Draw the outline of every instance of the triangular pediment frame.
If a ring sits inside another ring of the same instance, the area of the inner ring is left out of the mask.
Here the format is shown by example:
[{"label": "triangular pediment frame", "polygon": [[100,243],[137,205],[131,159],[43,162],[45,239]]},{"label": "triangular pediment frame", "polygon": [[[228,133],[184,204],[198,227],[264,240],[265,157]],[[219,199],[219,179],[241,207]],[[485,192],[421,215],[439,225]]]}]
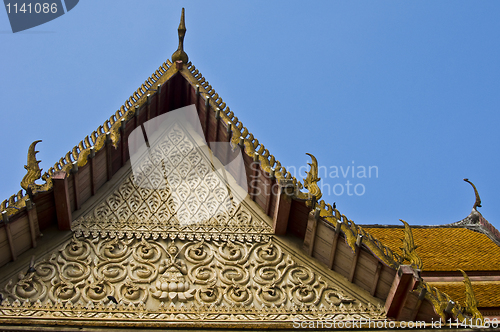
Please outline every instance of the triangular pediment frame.
[{"label": "triangular pediment frame", "polygon": [[[3,322],[15,322],[21,315],[33,324],[73,324],[88,326],[139,326],[146,327],[217,326],[234,327],[241,323],[258,326],[291,328],[296,321],[337,321],[384,320],[386,316],[381,302],[374,299],[303,254],[290,240],[273,236],[272,221],[248,195],[242,202],[231,201],[232,207],[205,220],[183,224],[178,215],[185,204],[193,204],[193,212],[205,205],[210,205],[208,195],[224,192],[225,185],[220,176],[212,176],[210,159],[194,144],[183,151],[168,176],[163,173],[165,163],[151,163],[158,158],[152,151],[139,168],[149,170],[138,179],[129,162],[91,199],[78,212],[73,214],[72,237],[56,249],[35,262],[29,272],[19,271],[17,280],[13,279],[3,286],[2,292],[4,300],[0,306],[0,314]],[[175,197],[174,182],[179,189],[184,184],[187,191],[183,200]],[[175,144],[185,146],[196,141],[185,136]],[[166,186],[150,185],[170,178]],[[222,205],[228,194],[227,190],[222,196],[217,198]],[[171,174],[183,171],[178,181]],[[193,203],[190,197],[199,200]]]}]

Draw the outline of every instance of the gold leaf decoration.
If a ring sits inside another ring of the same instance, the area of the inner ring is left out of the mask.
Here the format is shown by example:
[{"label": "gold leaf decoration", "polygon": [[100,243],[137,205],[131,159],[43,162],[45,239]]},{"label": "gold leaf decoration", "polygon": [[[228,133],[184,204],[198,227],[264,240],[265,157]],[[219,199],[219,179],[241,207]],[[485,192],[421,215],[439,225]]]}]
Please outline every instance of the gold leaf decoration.
[{"label": "gold leaf decoration", "polygon": [[[317,184],[321,179],[318,176],[318,163],[316,158],[311,153],[305,153],[310,156],[312,161],[308,164],[310,168],[309,172],[306,171],[307,176],[304,180],[304,186],[308,191],[308,193],[304,193],[300,192],[297,193],[297,198],[306,200],[307,206],[312,207],[313,203],[313,199],[315,201],[319,200],[322,196],[321,190]],[[299,189],[302,187],[299,183]]]},{"label": "gold leaf decoration", "polygon": [[473,319],[479,319],[483,322],[483,317],[477,307],[478,306],[478,302],[476,299],[472,286],[471,282],[468,276],[463,270],[459,269],[458,269],[463,275],[464,279],[463,282],[465,286],[466,297],[465,304],[465,313],[471,315]]},{"label": "gold leaf decoration", "polygon": [[36,154],[40,151],[35,151],[36,144],[42,141],[40,140],[35,140],[30,146],[28,150],[27,163],[28,164],[23,167],[27,170],[27,174],[23,178],[21,182],[21,187],[26,190],[28,189],[29,185],[34,184],[35,181],[41,178],[41,170],[39,166],[40,161],[36,159]]},{"label": "gold leaf decoration", "polygon": [[408,223],[401,219],[400,220],[405,226],[403,244],[402,250],[404,255],[404,259],[408,260],[413,268],[422,270],[423,264],[420,258],[416,252],[417,247],[414,242],[413,235],[410,227]]}]

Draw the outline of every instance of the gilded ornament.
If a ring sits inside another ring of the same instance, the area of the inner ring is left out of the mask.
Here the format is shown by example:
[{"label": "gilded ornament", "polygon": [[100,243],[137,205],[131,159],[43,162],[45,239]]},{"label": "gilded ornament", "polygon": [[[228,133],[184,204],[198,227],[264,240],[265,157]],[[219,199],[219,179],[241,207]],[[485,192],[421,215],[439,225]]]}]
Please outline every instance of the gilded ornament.
[{"label": "gilded ornament", "polygon": [[[263,154],[258,156],[261,168],[269,174],[273,174],[276,181],[287,178],[289,174],[279,161],[265,149],[248,129],[239,121],[236,124],[232,119],[233,113],[219,96],[220,102],[218,105],[211,99],[209,101],[212,107],[217,107],[221,110],[220,114],[223,121],[232,123],[233,132],[232,141],[235,145],[240,143],[240,137],[243,137],[244,152],[249,156],[253,158],[259,146]],[[359,231],[364,235],[363,244],[370,248],[386,265],[397,268],[403,259],[388,248],[362,230],[361,227],[357,227],[351,223],[346,218],[342,224],[342,231],[348,233],[353,240],[350,240],[353,249]],[[212,94],[215,92],[200,72],[193,64],[189,63],[182,71],[192,86],[199,86],[200,93],[207,93],[210,88]],[[319,180],[317,160],[311,155],[312,163],[310,163],[311,169],[308,174],[304,183],[308,182],[306,187],[312,195],[317,194],[316,200],[321,199],[321,193],[317,184]],[[339,211],[322,201],[320,216],[332,223],[342,219]],[[297,198],[306,200],[311,205],[309,194],[298,192]],[[299,190],[303,187],[301,183],[297,181],[297,187]]]},{"label": "gilded ornament", "polygon": [[368,247],[371,252],[383,262],[387,265],[397,270],[400,264],[402,264],[404,259],[400,256],[384,245],[370,234],[360,227],[358,227],[360,233],[363,237],[363,244]]},{"label": "gilded ornament", "polygon": [[[242,321],[274,322],[279,316],[279,322],[290,323],[295,318],[306,316],[313,320],[325,319],[348,320],[347,315],[355,315],[359,318],[384,319],[385,315],[383,309],[357,299],[333,281],[325,280],[298,258],[287,253],[284,247],[274,241],[256,242],[232,239],[208,241],[193,239],[176,240],[164,239],[151,240],[132,238],[104,238],[102,242],[89,238],[75,236],[66,242],[60,250],[54,252],[50,257],[34,263],[33,272],[19,275],[18,282],[10,281],[4,288],[3,296],[4,300],[0,305],[0,317],[4,320],[21,315],[30,317],[41,324],[48,324],[63,317],[75,317],[92,320],[98,312],[100,321],[119,323],[124,316],[148,325],[152,322],[173,323],[179,322],[214,321],[237,322]],[[147,270],[150,265],[154,275],[136,273],[141,270]]]},{"label": "gilded ornament", "polygon": [[179,25],[178,30],[179,43],[177,51],[175,51],[172,55],[172,62],[174,63],[177,61],[181,61],[185,64],[189,63],[188,62],[188,56],[184,50],[183,48],[183,44],[186,31],[185,22],[185,10],[186,9],[182,8],[181,20]]},{"label": "gilded ornament", "polygon": [[42,141],[40,140],[35,140],[30,146],[28,150],[27,163],[28,164],[23,167],[27,170],[27,174],[23,178],[21,182],[21,187],[27,191],[30,185],[35,184],[35,181],[41,178],[41,173],[42,169],[40,169],[39,165],[40,161],[36,159],[36,154],[40,151],[35,151],[36,144]]},{"label": "gilded ornament", "polygon": [[[316,158],[310,153],[305,153],[310,156],[312,161],[308,165],[310,166],[310,170],[306,172],[306,177],[304,180],[304,186],[308,191],[308,193],[303,193],[299,191],[297,194],[297,198],[302,199],[306,201],[307,206],[313,208],[314,203],[319,200],[322,196],[321,190],[317,184],[321,179],[318,176],[318,163]],[[282,173],[287,173],[286,175],[288,178],[289,173],[283,168],[284,172]],[[298,188],[301,189],[302,185],[298,182]]]},{"label": "gilded ornament", "polygon": [[383,262],[396,270],[403,261],[402,257],[395,253],[389,248],[373,237],[361,227],[356,225],[353,221],[348,219],[345,215],[341,215],[336,206],[332,206],[321,200],[318,204],[320,211],[320,216],[330,223],[335,224],[340,223],[340,229],[344,234],[346,239],[346,243],[350,246],[351,250],[356,251],[356,241],[359,235],[363,235],[363,244],[367,247]]},{"label": "gilded ornament", "polygon": [[315,199],[318,200],[322,197],[322,194],[320,189],[317,183],[321,180],[318,176],[318,164],[317,160],[312,154],[308,153],[305,153],[310,156],[312,160],[312,163],[307,163],[310,167],[310,171],[305,173],[307,173],[306,179],[305,177],[304,182],[304,187],[308,190],[311,195],[315,196]]},{"label": "gilded ornament", "polygon": [[[447,315],[446,310],[450,303],[451,299],[447,294],[441,291],[436,288],[431,286],[422,279],[417,289],[420,293],[424,289],[426,290],[425,295],[425,299],[431,302],[435,312],[441,317],[442,321],[446,321]],[[453,304],[451,307],[451,311],[447,312],[453,316],[453,317],[461,322],[465,319],[465,316],[463,315],[461,306],[457,303],[453,302]]]},{"label": "gilded ornament", "polygon": [[[52,187],[52,180],[50,176],[47,172],[42,175],[39,166],[40,161],[36,159],[36,154],[39,151],[35,151],[36,144],[42,141],[38,140],[31,144],[28,150],[27,165],[24,166],[28,173],[23,178],[21,182],[21,187],[28,192],[32,192],[29,194],[34,194],[38,192],[50,190]],[[8,217],[15,215],[20,209],[26,206],[26,201],[29,197],[29,195],[23,195],[22,189],[16,194],[11,196],[0,204],[0,211],[6,211]],[[36,184],[35,181],[41,178],[45,183],[41,185]]]},{"label": "gilded ornament", "polygon": [[458,269],[463,275],[464,279],[463,282],[465,286],[466,299],[465,302],[465,308],[464,313],[468,314],[469,315],[473,317],[471,318],[475,320],[479,319],[484,322],[484,319],[477,307],[478,306],[478,302],[476,299],[472,286],[471,282],[468,276],[463,270],[459,269]]},{"label": "gilded ornament", "polygon": [[358,228],[354,222],[355,221],[349,220],[345,215],[341,215],[342,219],[341,229],[344,233],[346,242],[354,253],[356,250],[356,243],[358,235]]},{"label": "gilded ornament", "polygon": [[403,256],[405,260],[409,261],[413,268],[421,270],[423,266],[422,261],[416,251],[417,247],[414,242],[413,234],[409,225],[406,221],[399,219],[404,225],[405,229],[404,230],[404,238],[402,239],[403,245],[401,249],[403,252]]}]

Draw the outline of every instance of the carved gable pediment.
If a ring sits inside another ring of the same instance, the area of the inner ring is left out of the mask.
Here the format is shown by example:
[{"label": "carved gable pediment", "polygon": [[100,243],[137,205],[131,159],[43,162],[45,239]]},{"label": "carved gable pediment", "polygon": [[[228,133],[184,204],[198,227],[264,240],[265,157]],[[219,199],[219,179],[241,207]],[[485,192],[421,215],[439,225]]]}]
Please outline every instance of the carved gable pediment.
[{"label": "carved gable pediment", "polygon": [[234,322],[244,320],[251,322],[289,323],[295,320],[325,319],[338,320],[380,319],[385,317],[383,309],[373,305],[330,277],[321,277],[317,267],[309,267],[306,261],[289,253],[288,246],[274,237],[262,236],[261,241],[217,240],[197,239],[195,235],[172,239],[137,238],[81,237],[74,236],[57,251],[34,265],[35,272],[20,274],[18,282],[11,281],[4,287],[3,294],[7,299],[2,304],[0,311],[3,317],[14,317],[20,313],[30,316],[35,320],[56,319],[78,319],[91,323],[101,319],[118,324],[137,319],[148,326],[159,320],[163,323],[198,322],[201,318],[206,322]]},{"label": "carved gable pediment", "polygon": [[[233,147],[207,146],[200,128],[194,130],[184,121],[172,121],[171,116],[165,127],[161,127],[161,120],[155,120],[148,144],[137,144],[137,154],[131,153],[131,163],[112,179],[109,185],[83,207],[72,223],[73,236],[58,249],[39,260],[26,272],[21,271],[16,279],[5,284],[2,292],[4,300],[0,306],[0,316],[8,321],[20,315],[30,317],[32,323],[75,321],[90,325],[102,324],[118,326],[134,324],[142,326],[231,323],[242,322],[289,326],[293,320],[338,320],[381,319],[386,316],[383,309],[332,277],[332,272],[311,263],[310,259],[272,234],[271,221],[249,197],[241,186]],[[192,118],[196,117],[194,106],[190,111]]]}]

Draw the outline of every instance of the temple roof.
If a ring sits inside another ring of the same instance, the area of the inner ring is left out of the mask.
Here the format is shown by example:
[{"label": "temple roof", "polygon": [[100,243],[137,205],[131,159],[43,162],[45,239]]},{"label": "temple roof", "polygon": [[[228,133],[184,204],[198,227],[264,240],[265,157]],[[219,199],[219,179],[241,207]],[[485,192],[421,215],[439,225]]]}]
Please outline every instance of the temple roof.
[{"label": "temple roof", "polygon": [[[472,214],[460,221],[455,223],[437,226],[412,226],[412,232],[418,254],[422,261],[422,275],[430,286],[440,290],[454,300],[465,306],[466,296],[466,290],[458,269],[465,270],[472,280],[471,285],[480,308],[500,308],[500,247],[498,243],[498,231],[486,221],[478,211],[473,209]],[[399,226],[365,225],[364,228],[372,235],[381,241],[396,252],[401,245],[400,239],[404,233],[404,229]]]},{"label": "temple roof", "polygon": [[[92,247],[90,238],[117,241],[128,237],[129,243],[122,244],[137,249],[143,239],[155,239],[185,241],[185,234],[197,231],[176,228],[166,231],[165,226],[179,227],[173,208],[166,212],[161,211],[157,206],[170,207],[169,192],[158,195],[143,191],[133,184],[133,177],[130,172],[127,137],[139,126],[153,117],[192,103],[196,105],[205,137],[209,141],[225,141],[241,148],[247,167],[255,161],[266,176],[264,185],[280,185],[280,195],[262,195],[256,192],[249,192],[251,201],[239,210],[233,209],[228,218],[210,230],[211,224],[207,224],[200,236],[190,239],[200,241],[219,240],[228,224],[243,221],[234,212],[253,210],[253,224],[241,231],[243,240],[250,232],[250,240],[256,243],[267,240],[277,228],[267,218],[274,218],[275,223],[280,209],[282,189],[291,188],[294,204],[290,211],[290,224],[282,235],[292,234],[303,238],[309,254],[349,281],[351,287],[359,287],[363,297],[377,301],[388,297],[399,272],[405,270],[406,275],[416,280],[415,289],[402,286],[410,295],[411,301],[425,297],[428,306],[420,311],[420,303],[408,316],[434,308],[434,313],[425,317],[446,317],[445,309],[451,298],[440,291],[434,289],[417,275],[417,265],[407,254],[414,255],[413,238],[425,270],[434,271],[451,271],[460,268],[467,271],[491,270],[500,259],[500,248],[486,236],[463,227],[421,228],[413,226],[413,236],[399,227],[359,226],[338,211],[335,207],[323,201],[318,187],[317,160],[312,156],[311,168],[303,183],[295,179],[238,119],[199,71],[184,57],[183,42],[185,27],[182,20],[179,29],[179,48],[174,55],[174,63],[168,60],[160,66],[105,123],[78,144],[41,177],[46,182],[40,185],[33,182],[38,179],[35,142],[29,150],[27,170],[34,175],[22,182],[29,193],[22,191],[1,204],[6,226],[10,220],[20,219],[29,212],[32,201],[37,201],[39,218],[60,222],[55,212],[58,199],[48,195],[54,191],[54,183],[61,180],[67,181],[66,195],[71,219],[69,223],[74,234],[86,239],[74,239],[75,247]],[[139,198],[138,206],[134,207],[124,201],[135,194]],[[101,252],[94,252],[94,265],[103,264]],[[404,317],[393,302],[394,317]],[[408,251],[401,252],[401,239],[405,239]],[[139,222],[142,211],[149,211],[150,215]],[[459,307],[453,307],[455,317],[461,314]],[[137,208],[144,203],[153,205],[144,209]],[[370,278],[378,273],[375,284]],[[361,269],[355,269],[359,257]],[[339,260],[333,261],[337,249]],[[145,223],[151,214],[153,222]],[[64,247],[71,247],[71,242],[65,242]],[[324,234],[336,234],[326,239]],[[363,309],[369,311],[365,300]],[[408,270],[407,263],[415,265]]]},{"label": "temple roof", "polygon": [[[491,307],[496,308],[500,307],[500,281],[472,281],[472,285],[476,299],[478,300],[478,307],[481,308]],[[447,294],[455,300],[458,301],[463,305],[466,300],[466,294],[463,282],[433,282],[429,284],[439,289]]]},{"label": "temple roof", "polygon": [[[418,254],[423,261],[423,271],[455,271],[458,269],[462,269],[466,271],[496,271],[500,270],[500,247],[486,235],[463,227],[452,227],[412,226],[412,231]],[[401,240],[404,234],[404,228],[396,226],[371,226],[363,225],[363,228],[367,230],[371,235],[378,239],[394,251],[398,252],[401,245]]]}]

